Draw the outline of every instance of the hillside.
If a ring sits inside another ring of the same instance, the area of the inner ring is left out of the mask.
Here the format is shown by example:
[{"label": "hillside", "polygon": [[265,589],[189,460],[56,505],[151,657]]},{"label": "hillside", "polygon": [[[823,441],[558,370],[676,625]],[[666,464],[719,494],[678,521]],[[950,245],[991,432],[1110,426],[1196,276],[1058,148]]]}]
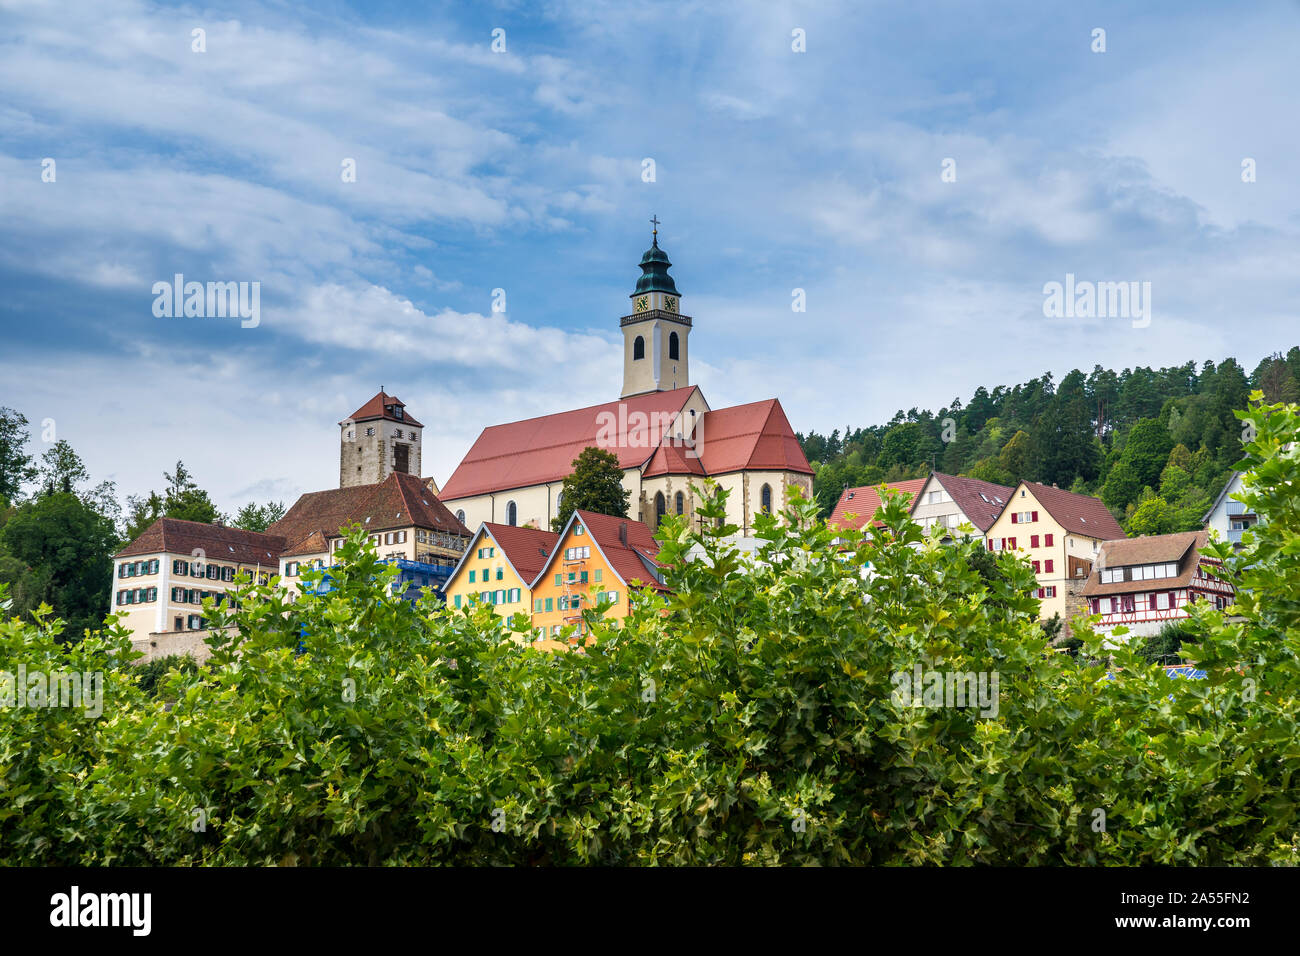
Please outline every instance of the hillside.
[{"label": "hillside", "polygon": [[1139,367],[1118,372],[1096,366],[1089,375],[1075,369],[1056,384],[1049,373],[1013,387],[978,388],[965,404],[959,398],[935,412],[913,408],[899,412],[886,424],[798,436],[815,473],[814,492],[822,515],[828,516],[844,488],[923,476],[933,469],[1011,485],[1024,478],[1100,496],[1131,535],[1168,533],[1196,528],[1240,456],[1242,427],[1232,411],[1246,408],[1249,393],[1258,387],[1269,401],[1300,401],[1300,347],[1292,347],[1284,357],[1279,352],[1261,362],[1249,375],[1234,358],[1159,369]]}]

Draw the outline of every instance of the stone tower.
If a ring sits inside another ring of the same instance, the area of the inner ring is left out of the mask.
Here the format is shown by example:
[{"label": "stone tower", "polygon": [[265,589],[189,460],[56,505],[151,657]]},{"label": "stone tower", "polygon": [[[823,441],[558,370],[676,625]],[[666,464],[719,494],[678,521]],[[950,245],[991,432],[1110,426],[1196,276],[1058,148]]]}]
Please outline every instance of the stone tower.
[{"label": "stone tower", "polygon": [[381,482],[395,471],[421,476],[422,424],[406,414],[402,401],[382,390],[351,416],[340,423],[340,488]]},{"label": "stone tower", "polygon": [[673,278],[667,273],[672,264],[657,244],[657,219],[651,219],[655,227],[651,248],[645,252],[640,261],[642,273],[631,296],[633,310],[620,321],[625,340],[623,397],[684,387],[690,384],[688,361],[688,339],[693,320],[680,312],[680,297]]}]

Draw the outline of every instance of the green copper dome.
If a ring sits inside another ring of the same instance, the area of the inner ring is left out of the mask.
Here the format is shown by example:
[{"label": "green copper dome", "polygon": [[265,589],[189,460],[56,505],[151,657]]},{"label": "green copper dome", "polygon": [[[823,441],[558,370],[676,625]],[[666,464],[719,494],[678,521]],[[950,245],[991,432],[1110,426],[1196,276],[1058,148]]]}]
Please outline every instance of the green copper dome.
[{"label": "green copper dome", "polygon": [[633,295],[637,294],[656,291],[675,295],[679,295],[672,276],[667,271],[672,265],[665,252],[658,247],[656,236],[650,249],[645,252],[641,259],[640,264],[643,274],[638,280]]}]

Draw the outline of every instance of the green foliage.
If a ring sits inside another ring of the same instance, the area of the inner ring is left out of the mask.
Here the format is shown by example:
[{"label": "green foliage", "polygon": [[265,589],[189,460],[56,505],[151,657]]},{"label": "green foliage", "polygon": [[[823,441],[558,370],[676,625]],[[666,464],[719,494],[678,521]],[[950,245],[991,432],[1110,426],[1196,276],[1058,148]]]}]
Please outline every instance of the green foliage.
[{"label": "green foliage", "polygon": [[252,502],[248,503],[239,510],[232,520],[232,526],[246,530],[257,532],[264,532],[273,524],[285,515],[287,508],[283,501],[271,501],[262,506]]},{"label": "green foliage", "polygon": [[608,515],[627,517],[630,493],[622,484],[624,473],[613,453],[594,447],[586,447],[572,463],[574,470],[563,482],[560,505],[556,516],[552,521],[552,529],[559,532],[575,510],[585,510]]},{"label": "green foliage", "polygon": [[37,471],[26,448],[29,437],[27,431],[28,419],[19,412],[7,407],[0,407],[0,499],[15,501],[19,496],[23,485],[35,479]]},{"label": "green foliage", "polygon": [[[1198,371],[1194,363],[1159,369],[1139,367],[1116,372],[1096,367],[1089,375],[1074,369],[1055,387],[1049,374],[1014,387],[978,388],[965,408],[958,398],[940,410],[900,410],[888,424],[798,437],[814,470],[814,494],[823,517],[829,516],[844,488],[924,475],[933,468],[1010,486],[1020,477],[1101,496],[1119,517],[1150,488],[1174,509],[1173,527],[1193,527],[1219,491],[1240,451],[1242,435],[1233,411],[1245,407],[1249,386],[1261,387],[1269,401],[1287,401],[1300,391],[1300,346],[1262,361],[1249,379],[1234,359],[1207,363]],[[1164,469],[1171,462],[1188,474],[1190,486],[1173,492],[1162,487]],[[1176,461],[1170,449],[1182,445]]]},{"label": "green foliage", "polygon": [[[1008,553],[993,555],[996,575],[978,570],[989,559],[977,541],[944,546],[910,521],[901,496],[887,492],[876,528],[828,532],[811,502],[795,501],[786,515],[755,518],[762,549],[752,565],[725,540],[735,526],[692,531],[671,515],[660,530],[669,596],[638,595],[621,626],[586,612],[593,640],[581,651],[545,653],[526,645],[527,621],[504,622],[485,607],[457,613],[426,600],[415,608],[390,593],[395,574],[355,530],[347,539],[328,594],[302,597],[240,581],[237,607],[204,608],[218,635],[209,667],[166,678],[170,709],[143,689],[125,635],[115,623],[72,648],[57,640],[59,625],[44,618],[0,621],[0,659],[36,669],[104,670],[106,707],[98,719],[59,709],[0,707],[0,864],[449,864],[478,865],[993,864],[1252,865],[1296,862],[1300,613],[1293,582],[1300,579],[1300,459],[1282,447],[1300,438],[1300,409],[1276,406],[1249,412],[1259,431],[1248,452],[1250,503],[1266,520],[1245,552],[1215,549],[1240,584],[1236,619],[1195,604],[1182,653],[1210,674],[1206,681],[1171,679],[1126,644],[1109,652],[1081,618],[1074,625],[1083,647],[1078,657],[1054,652],[1038,622],[1032,570]],[[916,668],[999,674],[996,716],[961,707],[904,707],[894,699],[898,676]],[[1092,830],[1095,808],[1106,811],[1106,832]],[[705,519],[723,517],[718,499],[704,505]],[[702,547],[707,560],[685,561],[690,548]]]},{"label": "green foliage", "polygon": [[185,655],[171,655],[135,666],[135,673],[138,678],[140,688],[148,694],[155,697],[162,696],[167,699],[176,699],[167,696],[166,679],[175,673],[191,674],[197,671],[198,666],[192,657]]},{"label": "green foliage", "polygon": [[1181,663],[1180,649],[1184,643],[1196,643],[1196,628],[1191,622],[1179,620],[1166,623],[1157,634],[1147,637],[1137,648],[1138,655],[1147,662],[1154,664],[1172,664]]},{"label": "green foliage", "polygon": [[31,613],[44,603],[57,608],[74,640],[87,628],[99,628],[110,603],[112,580],[112,557],[119,543],[111,521],[85,504],[75,494],[61,492],[44,495],[21,505],[0,529],[0,581],[8,582],[17,612]]}]

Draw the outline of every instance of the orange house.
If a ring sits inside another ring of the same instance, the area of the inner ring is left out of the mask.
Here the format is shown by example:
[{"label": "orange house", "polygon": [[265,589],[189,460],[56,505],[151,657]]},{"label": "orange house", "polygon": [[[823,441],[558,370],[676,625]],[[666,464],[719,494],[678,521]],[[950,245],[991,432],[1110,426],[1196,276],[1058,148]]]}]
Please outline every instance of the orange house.
[{"label": "orange house", "polygon": [[533,625],[543,639],[557,639],[566,627],[571,627],[574,636],[585,633],[584,610],[607,604],[604,617],[620,621],[628,615],[633,594],[640,589],[666,591],[656,556],[660,548],[648,526],[638,521],[579,510],[574,512],[560,533],[559,541],[531,585]]}]

